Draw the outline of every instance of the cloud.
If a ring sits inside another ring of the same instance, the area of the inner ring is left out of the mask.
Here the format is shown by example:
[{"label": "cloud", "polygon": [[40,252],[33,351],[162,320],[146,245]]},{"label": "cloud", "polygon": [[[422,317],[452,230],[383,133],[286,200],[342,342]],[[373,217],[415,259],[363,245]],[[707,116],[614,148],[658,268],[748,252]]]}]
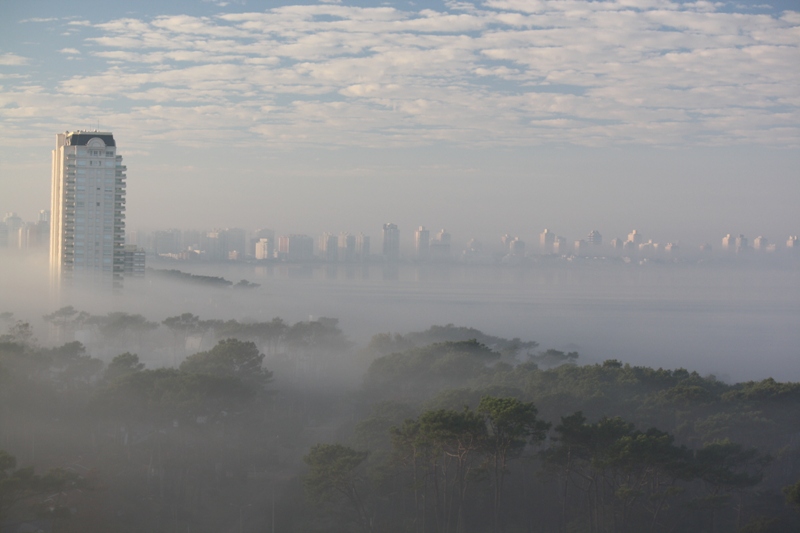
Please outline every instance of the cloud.
[{"label": "cloud", "polygon": [[65,54],[76,55],[80,54],[81,52],[75,48],[64,48],[60,50],[59,49],[59,53]]},{"label": "cloud", "polygon": [[31,18],[25,19],[18,21],[21,23],[39,23],[50,22],[54,21],[59,20],[58,18],[54,17],[48,17],[44,18],[38,17],[36,18]]},{"label": "cloud", "polygon": [[20,66],[29,64],[29,59],[12,53],[0,53],[0,65],[5,66]]},{"label": "cloud", "polygon": [[[757,143],[791,146],[800,145],[800,73],[796,67],[800,43],[800,19],[794,11],[776,15],[718,11],[710,2],[683,4],[666,0],[623,0],[595,2],[580,0],[489,0],[482,3],[448,2],[444,10],[402,10],[390,7],[356,7],[332,3],[284,6],[259,12],[198,16],[184,15],[116,19],[93,25],[85,41],[99,67],[62,79],[52,92],[73,98],[95,99],[95,105],[117,110],[128,124],[153,124],[156,120],[170,139],[186,134],[188,143],[201,143],[240,135],[243,130],[275,142],[272,146],[298,144],[380,146],[443,142],[464,145],[523,146],[557,143],[592,145],[635,144],[673,145]],[[192,115],[201,108],[206,126],[201,136],[188,134],[200,126]]]}]

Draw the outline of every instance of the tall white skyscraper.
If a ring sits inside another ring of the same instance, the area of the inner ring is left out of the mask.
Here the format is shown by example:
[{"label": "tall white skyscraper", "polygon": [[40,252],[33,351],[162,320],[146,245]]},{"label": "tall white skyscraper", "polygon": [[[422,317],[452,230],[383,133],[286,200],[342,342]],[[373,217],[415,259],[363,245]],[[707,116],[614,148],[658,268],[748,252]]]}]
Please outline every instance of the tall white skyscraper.
[{"label": "tall white skyscraper", "polygon": [[52,154],[52,177],[50,258],[53,281],[57,284],[66,279],[83,278],[112,285],[121,282],[125,269],[125,168],[122,164],[122,157],[118,155],[113,134],[109,132],[79,131],[57,134],[56,147]]}]

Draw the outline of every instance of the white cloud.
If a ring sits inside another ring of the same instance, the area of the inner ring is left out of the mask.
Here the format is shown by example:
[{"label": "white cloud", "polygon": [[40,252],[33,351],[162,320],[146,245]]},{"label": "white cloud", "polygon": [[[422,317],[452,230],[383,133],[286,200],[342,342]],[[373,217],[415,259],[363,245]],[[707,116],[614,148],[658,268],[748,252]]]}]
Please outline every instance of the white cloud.
[{"label": "white cloud", "polygon": [[25,57],[17,55],[13,53],[0,53],[0,65],[5,66],[20,66],[25,65],[29,63],[29,59]]},{"label": "white cloud", "polygon": [[[301,143],[372,146],[439,142],[516,146],[555,142],[593,145],[616,144],[776,143],[780,145],[800,145],[800,73],[796,67],[800,43],[800,18],[790,11],[777,16],[718,12],[712,3],[682,4],[665,0],[624,0],[592,2],[581,0],[490,0],[478,5],[449,1],[447,11],[404,11],[389,7],[363,8],[330,3],[278,7],[259,13],[228,13],[212,17],[162,16],[150,19],[124,18],[96,24],[87,40],[94,58],[106,64],[98,71],[84,71],[61,82],[56,94],[93,100],[98,106],[117,107],[128,124],[158,124],[170,138],[202,128],[203,135],[190,135],[188,142],[200,143],[246,130],[284,144]],[[37,102],[38,112],[58,114],[44,102]],[[223,124],[216,132],[206,124]],[[62,53],[79,53],[69,47]]]},{"label": "white cloud", "polygon": [[75,48],[64,48],[60,50],[59,49],[59,53],[73,55],[79,55],[81,52]]},{"label": "white cloud", "polygon": [[28,22],[39,23],[50,22],[58,20],[58,18],[54,17],[37,17],[35,18],[31,18],[20,20],[20,23],[30,23]]}]

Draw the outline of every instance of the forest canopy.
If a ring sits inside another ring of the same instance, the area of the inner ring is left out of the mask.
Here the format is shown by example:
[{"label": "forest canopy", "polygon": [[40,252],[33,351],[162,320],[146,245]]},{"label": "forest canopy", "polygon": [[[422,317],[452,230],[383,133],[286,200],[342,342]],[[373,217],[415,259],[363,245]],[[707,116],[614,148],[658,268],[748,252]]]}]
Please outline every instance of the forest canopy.
[{"label": "forest canopy", "polygon": [[362,347],[350,341],[332,317],[287,324],[281,317],[262,322],[202,318],[190,312],[157,319],[120,311],[96,316],[67,306],[44,316],[41,328],[5,312],[5,332],[0,337],[0,531],[164,531],[274,531],[436,533],[603,531],[794,531],[800,529],[800,384],[767,379],[733,384],[688,370],[633,366],[617,360],[584,365],[578,353],[540,347],[535,341],[503,338],[451,324],[408,333],[378,333]]}]

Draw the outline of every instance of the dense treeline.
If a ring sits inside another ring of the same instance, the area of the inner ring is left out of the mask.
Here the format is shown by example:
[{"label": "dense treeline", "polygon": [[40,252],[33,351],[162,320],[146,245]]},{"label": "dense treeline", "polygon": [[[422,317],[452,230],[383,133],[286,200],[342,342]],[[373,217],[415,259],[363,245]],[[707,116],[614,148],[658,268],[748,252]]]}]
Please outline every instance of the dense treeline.
[{"label": "dense treeline", "polygon": [[331,318],[288,324],[277,318],[267,322],[203,319],[189,312],[157,322],[123,312],[95,316],[67,306],[44,317],[46,326],[38,331],[6,312],[7,332],[0,340],[0,532],[37,528],[43,531],[173,532],[182,531],[424,532],[797,531],[800,524],[800,384],[768,380],[731,384],[689,371],[635,367],[613,360],[580,366],[578,353],[539,349],[535,342],[495,337],[471,328],[438,325],[420,333],[376,335],[367,346],[357,350]]}]

